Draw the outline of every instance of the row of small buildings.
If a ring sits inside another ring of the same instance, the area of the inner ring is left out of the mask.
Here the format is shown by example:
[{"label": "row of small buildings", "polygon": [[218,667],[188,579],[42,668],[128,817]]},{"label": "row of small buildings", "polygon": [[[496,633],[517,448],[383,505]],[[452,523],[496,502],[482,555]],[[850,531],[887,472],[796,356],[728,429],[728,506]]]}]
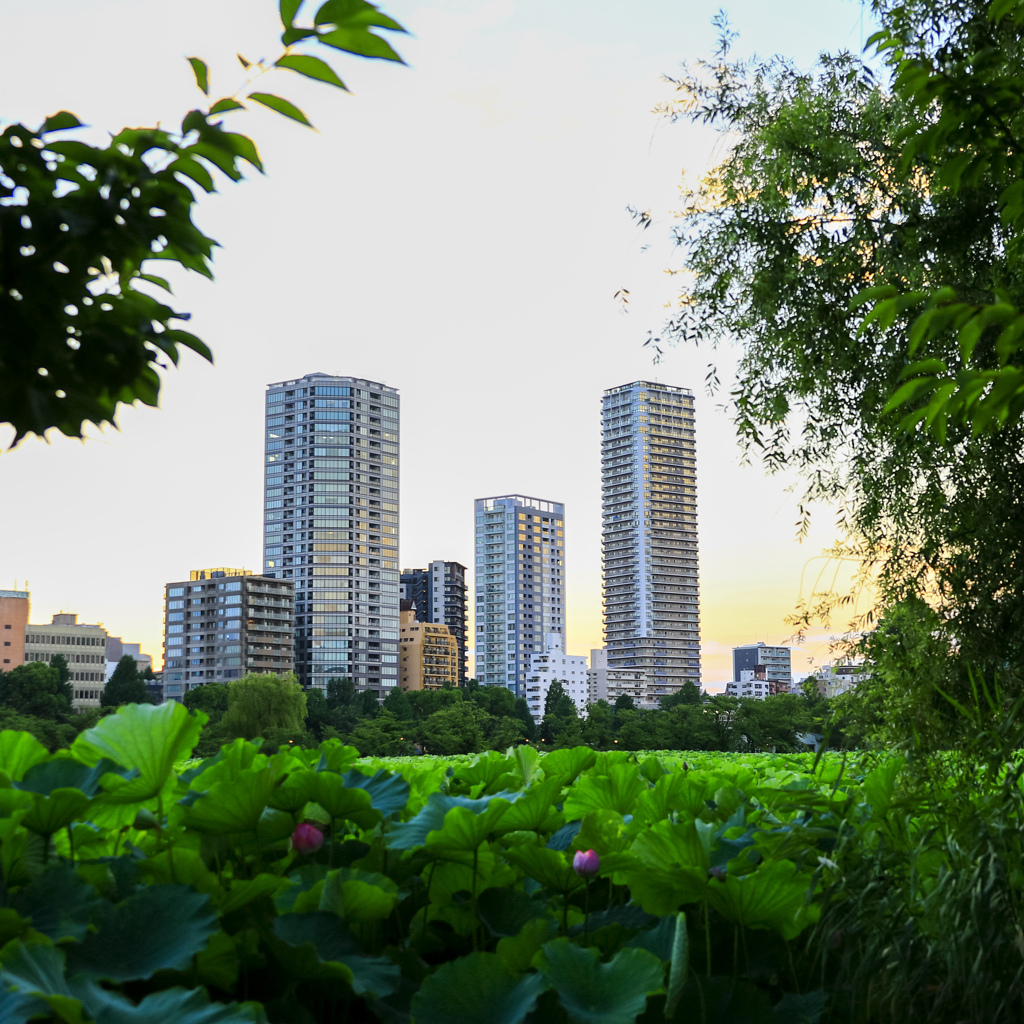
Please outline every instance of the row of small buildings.
[{"label": "row of small buildings", "polygon": [[2,638],[0,670],[8,671],[21,664],[37,662],[49,663],[58,655],[63,655],[67,661],[74,694],[74,707],[78,710],[99,706],[102,689],[124,655],[131,655],[140,671],[152,668],[152,657],[141,652],[141,644],[128,643],[118,636],[112,636],[102,624],[77,623],[77,614],[64,612],[53,615],[50,624],[30,624],[31,594],[26,590],[0,590],[0,634]]}]

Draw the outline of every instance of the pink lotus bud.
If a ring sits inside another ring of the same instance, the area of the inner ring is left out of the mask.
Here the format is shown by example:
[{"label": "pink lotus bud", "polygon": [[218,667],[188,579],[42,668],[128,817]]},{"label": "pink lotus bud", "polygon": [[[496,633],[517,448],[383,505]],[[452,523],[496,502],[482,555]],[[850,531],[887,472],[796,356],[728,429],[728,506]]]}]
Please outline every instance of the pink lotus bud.
[{"label": "pink lotus bud", "polygon": [[573,868],[576,873],[584,878],[591,878],[596,876],[600,869],[600,860],[599,856],[595,850],[590,849],[586,851],[577,851],[574,856],[573,863]]},{"label": "pink lotus bud", "polygon": [[293,849],[300,854],[316,853],[324,845],[324,834],[320,829],[310,823],[302,823],[297,826],[292,835],[291,840]]}]

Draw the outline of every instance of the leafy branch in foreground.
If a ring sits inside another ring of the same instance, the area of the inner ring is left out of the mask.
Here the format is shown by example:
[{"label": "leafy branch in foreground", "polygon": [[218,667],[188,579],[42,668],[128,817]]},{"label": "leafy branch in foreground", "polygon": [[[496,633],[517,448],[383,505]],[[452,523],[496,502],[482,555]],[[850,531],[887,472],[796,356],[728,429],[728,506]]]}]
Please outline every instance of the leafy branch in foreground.
[{"label": "leafy branch in foreground", "polygon": [[[205,342],[181,327],[190,315],[169,305],[170,282],[153,272],[153,260],[167,261],[212,279],[213,242],[192,221],[197,196],[214,191],[217,171],[234,183],[242,179],[245,165],[264,171],[254,140],[224,128],[223,116],[255,104],[309,126],[308,117],[286,97],[253,88],[267,73],[283,70],[345,90],[343,81],[325,60],[303,50],[313,48],[401,62],[401,58],[376,30],[405,31],[398,23],[365,0],[326,0],[308,25],[296,23],[302,0],[280,0],[283,52],[274,60],[254,62],[238,57],[251,76],[242,90],[186,114],[177,132],[154,127],[122,129],[106,147],[90,146],[67,135],[82,123],[66,110],[52,116],[36,129],[12,123],[0,135],[0,420],[14,426],[15,442],[54,427],[69,436],[81,436],[84,423],[114,424],[118,405],[139,401],[155,407],[159,398],[160,370],[177,363],[184,348],[213,361]],[[200,90],[209,98],[211,74],[204,60],[188,58]]]}]

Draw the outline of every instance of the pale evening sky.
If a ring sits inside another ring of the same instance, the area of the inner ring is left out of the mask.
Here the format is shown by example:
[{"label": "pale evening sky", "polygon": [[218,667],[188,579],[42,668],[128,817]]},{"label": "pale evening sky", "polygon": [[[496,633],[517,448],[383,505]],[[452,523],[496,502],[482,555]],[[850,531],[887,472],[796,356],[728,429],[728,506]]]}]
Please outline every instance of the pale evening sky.
[{"label": "pale evening sky", "polygon": [[[368,377],[401,389],[401,565],[418,567],[437,557],[473,564],[473,498],[514,492],[566,503],[569,650],[585,654],[601,644],[599,409],[603,389],[647,377],[696,392],[703,678],[715,690],[730,676],[730,646],[754,641],[785,642],[805,563],[836,539],[826,512],[802,545],[794,540],[798,497],[757,465],[742,466],[731,425],[703,387],[709,353],[676,349],[655,366],[641,342],[661,321],[672,292],[666,236],[682,172],[700,173],[724,143],[705,130],[660,121],[650,110],[672,94],[659,77],[713,51],[715,2],[536,0],[391,0],[380,5],[413,33],[391,39],[410,67],[341,56],[334,63],[353,96],[280,72],[265,86],[300,103],[319,132],[262,112],[237,115],[230,126],[256,138],[269,172],[201,201],[198,224],[220,242],[213,285],[195,276],[176,278],[176,307],[193,311],[192,328],[215,350],[215,367],[188,353],[165,378],[161,408],[123,411],[119,431],[91,429],[86,444],[56,436],[0,454],[0,588],[30,585],[34,623],[64,609],[136,642],[160,662],[163,584],[204,566],[261,567],[263,391],[266,383],[317,371]],[[276,54],[276,5],[270,1],[57,0],[42,6],[0,0],[0,122],[36,123],[62,107],[100,131],[161,121],[170,126],[200,100],[184,57],[198,54],[211,64],[214,95],[230,94],[244,79],[235,52],[253,59]],[[745,0],[727,5],[740,55],[786,53],[808,67],[821,49],[859,49],[871,28],[850,0]],[[798,674],[829,658],[827,633],[793,653]],[[640,234],[625,212],[626,204],[653,209],[656,226]],[[612,299],[620,287],[632,293],[628,316]],[[804,594],[823,562],[808,566]]]}]

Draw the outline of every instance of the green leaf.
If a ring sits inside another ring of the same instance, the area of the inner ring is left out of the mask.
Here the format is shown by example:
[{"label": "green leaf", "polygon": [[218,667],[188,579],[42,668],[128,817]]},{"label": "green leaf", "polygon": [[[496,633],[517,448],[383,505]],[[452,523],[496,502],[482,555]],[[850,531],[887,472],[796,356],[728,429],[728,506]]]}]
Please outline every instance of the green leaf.
[{"label": "green leaf", "polygon": [[208,95],[209,89],[208,66],[204,61],[196,57],[187,58],[193,71],[197,85],[202,92]]},{"label": "green leaf", "polygon": [[474,952],[443,965],[425,979],[412,1001],[412,1018],[418,1024],[520,1024],[533,1009],[540,994],[546,986],[546,980],[539,974],[528,974],[520,978],[506,969],[496,953]]},{"label": "green leaf", "polygon": [[0,771],[16,782],[21,780],[28,769],[46,760],[48,756],[47,749],[31,733],[4,729],[0,734]]},{"label": "green leaf", "polygon": [[147,995],[137,1006],[117,991],[108,991],[92,983],[77,989],[83,1002],[97,1024],[213,1024],[258,1024],[267,1020],[258,1004],[211,1003],[203,990],[177,988],[167,989]]},{"label": "green leaf", "polygon": [[[35,996],[41,999],[53,1010],[56,1017],[65,1024],[86,1024],[80,1002],[70,991],[64,973],[64,954],[52,945],[35,944],[29,945],[19,943],[5,946],[2,970],[0,974],[0,989],[13,985],[23,996]],[[30,1019],[39,1016],[40,1007],[35,1004]]]},{"label": "green leaf", "polygon": [[122,981],[146,978],[161,969],[186,970],[192,957],[205,947],[210,937],[219,930],[218,918],[208,897],[194,892],[184,885],[149,885],[114,906],[95,932],[88,934],[80,946],[68,950],[68,971],[86,973],[99,978]]},{"label": "green leaf", "polygon": [[138,770],[140,776],[120,786],[105,799],[119,803],[142,802],[159,794],[172,776],[175,763],[189,758],[198,740],[205,716],[194,716],[182,705],[173,700],[160,705],[130,704],[118,708],[116,714],[105,718],[95,727],[80,735],[71,747],[74,757],[89,764],[101,757],[108,757],[120,764],[129,765]]},{"label": "green leaf", "polygon": [[582,772],[592,767],[596,763],[597,755],[590,747],[578,746],[578,747],[561,749],[545,754],[541,760],[540,766],[546,778],[558,778],[563,785],[571,785]]},{"label": "green leaf", "polygon": [[275,61],[275,66],[291,70],[308,78],[324,82],[345,90],[346,86],[331,67],[325,61],[312,56],[300,54],[287,54]]},{"label": "green leaf", "polygon": [[249,94],[248,98],[272,110],[309,127],[314,127],[302,111],[289,101],[271,94],[260,92],[254,92]]},{"label": "green leaf", "polygon": [[304,0],[279,0],[279,10],[282,23],[285,28],[289,28],[293,26],[294,19],[303,1]]},{"label": "green leaf", "polygon": [[570,791],[565,801],[564,811],[568,819],[582,819],[589,811],[612,810],[624,815],[631,814],[637,798],[650,788],[645,779],[640,776],[635,765],[626,763],[613,765],[607,775],[587,775],[579,779],[577,783]]},{"label": "green leaf", "polygon": [[581,1024],[632,1024],[645,1007],[648,995],[658,992],[663,986],[663,965],[657,958],[645,950],[629,948],[620,950],[608,963],[600,963],[597,949],[575,946],[565,937],[545,944],[534,962],[557,992],[561,1004],[574,1022]]},{"label": "green leaf", "polygon": [[399,967],[386,958],[375,958],[364,956],[344,923],[334,913],[322,911],[303,914],[285,914],[274,919],[273,932],[283,941],[293,946],[313,945],[320,962],[343,964],[351,973],[353,990],[360,995],[369,993],[381,998],[391,994],[397,986],[400,974]]},{"label": "green leaf", "polygon": [[275,787],[276,780],[273,768],[268,766],[263,768],[242,770],[233,778],[217,782],[186,810],[184,820],[185,826],[210,835],[224,835],[252,832],[257,826]]},{"label": "green leaf", "polygon": [[522,869],[530,877],[536,880],[543,887],[558,893],[567,893],[583,886],[583,881],[573,870],[571,862],[565,853],[537,846],[521,845],[505,851],[505,858]]},{"label": "green leaf", "polygon": [[676,918],[676,925],[671,954],[665,1014],[667,1020],[672,1018],[681,998],[689,970],[689,944],[687,922],[685,913],[679,913]]},{"label": "green leaf", "polygon": [[318,910],[333,912],[345,920],[360,923],[381,920],[391,914],[400,897],[396,883],[382,874],[367,872],[349,868],[331,870],[325,879]]},{"label": "green leaf", "polygon": [[82,124],[75,114],[62,110],[44,120],[40,133],[52,132],[81,127]]},{"label": "green leaf", "polygon": [[232,98],[222,98],[214,103],[209,110],[211,115],[224,113],[245,108],[243,104]]},{"label": "green leaf", "polygon": [[[450,796],[436,792],[430,794],[425,805],[410,821],[396,824],[385,837],[385,844],[389,849],[408,850],[425,845],[429,835],[442,829],[448,814],[453,808],[460,808],[474,815],[484,815],[493,801],[500,798],[500,810],[502,814],[509,808],[507,797],[515,798],[518,794],[504,793],[477,799],[458,796]],[[492,826],[500,818],[499,814],[488,820]]]},{"label": "green leaf", "polygon": [[513,888],[495,887],[486,889],[478,896],[477,907],[480,918],[495,937],[512,937],[518,935],[529,921],[548,914],[546,903],[533,899],[524,892]]},{"label": "green leaf", "polygon": [[51,865],[28,885],[10,898],[11,905],[24,917],[29,919],[34,929],[56,942],[66,938],[81,940],[85,935],[89,924],[104,904],[96,895],[93,887],[80,880],[73,866],[65,863]]},{"label": "green leaf", "polygon": [[343,776],[344,785],[354,789],[364,789],[370,797],[371,806],[386,818],[393,814],[404,810],[408,802],[410,789],[409,784],[401,774],[380,769],[371,777],[356,769],[352,769]]},{"label": "green leaf", "polygon": [[722,880],[713,882],[706,887],[707,902],[728,920],[747,928],[771,929],[787,940],[795,938],[820,915],[820,907],[809,902],[813,883],[790,861],[770,861],[764,863],[753,873],[742,876],[729,874]]}]

